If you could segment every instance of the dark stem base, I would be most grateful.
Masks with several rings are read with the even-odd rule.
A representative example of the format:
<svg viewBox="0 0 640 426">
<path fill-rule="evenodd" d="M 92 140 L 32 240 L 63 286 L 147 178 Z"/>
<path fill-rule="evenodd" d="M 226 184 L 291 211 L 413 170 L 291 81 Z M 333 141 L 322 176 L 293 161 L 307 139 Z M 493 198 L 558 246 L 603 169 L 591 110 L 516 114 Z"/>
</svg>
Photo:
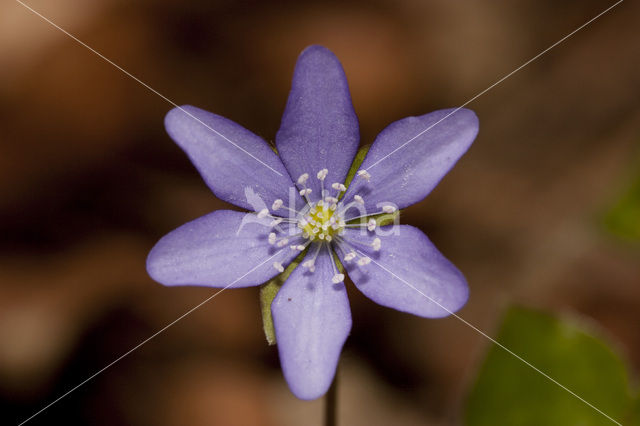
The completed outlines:
<svg viewBox="0 0 640 426">
<path fill-rule="evenodd" d="M 336 416 L 337 412 L 337 392 L 338 374 L 336 370 L 336 374 L 332 383 L 325 397 L 325 419 L 324 426 L 337 426 L 337 420 Z"/>
</svg>

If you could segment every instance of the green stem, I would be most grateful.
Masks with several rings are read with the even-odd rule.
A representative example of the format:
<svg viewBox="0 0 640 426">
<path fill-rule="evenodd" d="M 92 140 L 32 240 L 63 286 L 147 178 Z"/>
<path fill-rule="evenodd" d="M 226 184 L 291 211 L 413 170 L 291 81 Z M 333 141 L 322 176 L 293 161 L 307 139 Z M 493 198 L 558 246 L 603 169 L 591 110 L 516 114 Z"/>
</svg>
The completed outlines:
<svg viewBox="0 0 640 426">
<path fill-rule="evenodd" d="M 325 397 L 325 421 L 324 426 L 336 426 L 337 424 L 336 411 L 337 413 L 337 391 L 338 375 L 338 371 L 336 371 L 336 374 L 332 383 Z"/>
</svg>

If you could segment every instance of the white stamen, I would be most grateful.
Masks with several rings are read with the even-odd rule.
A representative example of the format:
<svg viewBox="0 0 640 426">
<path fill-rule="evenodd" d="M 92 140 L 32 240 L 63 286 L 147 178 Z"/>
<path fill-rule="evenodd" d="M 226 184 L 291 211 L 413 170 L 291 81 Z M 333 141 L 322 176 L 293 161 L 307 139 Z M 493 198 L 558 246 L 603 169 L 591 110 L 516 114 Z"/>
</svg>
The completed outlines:
<svg viewBox="0 0 640 426">
<path fill-rule="evenodd" d="M 308 260 L 304 262 L 303 262 L 302 266 L 307 268 L 308 269 L 313 272 L 313 271 L 315 268 L 314 263 L 315 265 L 315 260 L 311 259 L 313 260 Z"/>
<path fill-rule="evenodd" d="M 277 243 L 277 247 L 283 247 L 288 244 L 289 240 L 286 238 L 284 238 Z"/>
<path fill-rule="evenodd" d="M 273 202 L 272 206 L 272 210 L 277 211 L 283 205 L 283 201 L 281 199 L 277 199 Z"/>
<path fill-rule="evenodd" d="M 363 170 L 359 170 L 357 173 L 358 176 L 364 179 L 368 182 L 370 180 L 371 176 L 366 170 L 362 169 Z"/>
<path fill-rule="evenodd" d="M 324 233 L 320 233 L 318 236 L 319 239 L 324 240 L 325 236 L 325 234 Z"/>
<path fill-rule="evenodd" d="M 331 235 L 327 235 L 325 239 L 327 242 L 331 242 L 332 240 L 332 239 Z"/>
<path fill-rule="evenodd" d="M 391 205 L 386 205 L 382 207 L 382 211 L 385 213 L 393 213 L 396 211 L 396 207 L 395 207 Z"/>
<path fill-rule="evenodd" d="M 269 210 L 265 208 L 265 209 L 260 210 L 257 215 L 257 217 L 261 219 L 266 217 L 269 213 Z"/>
<path fill-rule="evenodd" d="M 381 242 L 380 238 L 375 238 L 373 241 L 372 246 L 374 250 L 375 251 L 379 251 L 381 247 Z"/>
<path fill-rule="evenodd" d="M 337 182 L 332 184 L 332 188 L 341 192 L 346 191 L 346 189 L 345 185 Z"/>
<path fill-rule="evenodd" d="M 274 227 L 280 224 L 283 220 L 282 218 L 276 218 L 278 219 L 274 219 L 270 224 L 271 227 Z"/>
<path fill-rule="evenodd" d="M 305 196 L 311 194 L 312 191 L 311 188 L 307 188 L 299 191 L 299 193 L 301 196 Z"/>
<path fill-rule="evenodd" d="M 332 281 L 335 284 L 337 284 L 344 281 L 345 277 L 344 274 L 342 274 L 338 273 L 333 276 Z"/>
<path fill-rule="evenodd" d="M 298 245 L 294 247 L 296 248 L 295 249 L 299 251 L 303 251 L 305 249 L 305 245 Z"/>
<path fill-rule="evenodd" d="M 270 233 L 268 237 L 268 241 L 271 245 L 275 244 L 276 240 L 276 234 L 272 232 L 273 233 Z"/>
<path fill-rule="evenodd" d="M 303 228 L 307 226 L 308 225 L 308 221 L 303 218 L 298 221 L 298 226 L 299 228 Z"/>
<path fill-rule="evenodd" d="M 361 257 L 357 262 L 357 263 L 359 266 L 363 266 L 368 265 L 371 261 L 372 260 L 368 257 Z"/>
<path fill-rule="evenodd" d="M 367 224 L 367 227 L 368 231 L 372 231 L 371 232 L 375 230 L 377 223 L 375 219 L 370 219 Z"/>
<path fill-rule="evenodd" d="M 326 196 L 325 201 L 327 201 L 329 203 L 337 203 L 338 201 L 338 199 L 334 197 L 329 197 L 331 196 L 327 197 Z"/>
<path fill-rule="evenodd" d="M 328 173 L 328 169 L 325 168 L 321 170 L 317 173 L 317 179 L 321 181 L 324 181 Z"/>
<path fill-rule="evenodd" d="M 355 201 L 359 204 L 363 205 L 364 203 L 364 199 L 359 195 L 355 195 L 354 198 Z"/>
<path fill-rule="evenodd" d="M 305 183 L 308 179 L 309 178 L 309 174 L 307 173 L 301 174 L 297 181 L 297 183 L 301 185 Z"/>
<path fill-rule="evenodd" d="M 347 253 L 344 258 L 346 262 L 349 262 L 356 258 L 356 253 L 354 251 L 350 251 L 352 252 Z"/>
<path fill-rule="evenodd" d="M 273 266 L 278 272 L 282 273 L 284 270 L 284 269 L 283 265 L 279 262 L 275 262 L 274 261 Z"/>
</svg>

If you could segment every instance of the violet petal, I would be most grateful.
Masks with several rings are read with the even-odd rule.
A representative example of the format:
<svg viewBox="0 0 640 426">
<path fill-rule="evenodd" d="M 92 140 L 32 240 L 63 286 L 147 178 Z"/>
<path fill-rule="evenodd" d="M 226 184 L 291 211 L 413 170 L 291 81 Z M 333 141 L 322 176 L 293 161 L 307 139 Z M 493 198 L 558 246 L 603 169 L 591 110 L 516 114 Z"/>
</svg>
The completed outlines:
<svg viewBox="0 0 640 426">
<path fill-rule="evenodd" d="M 267 238 L 271 230 L 268 226 L 268 219 L 259 220 L 255 214 L 245 213 L 227 210 L 218 210 L 187 223 L 165 235 L 152 249 L 147 259 L 147 271 L 153 279 L 167 286 L 182 285 L 195 285 L 217 287 L 244 287 L 262 284 L 279 273 L 273 266 L 273 262 L 279 262 L 286 267 L 300 252 L 290 249 L 288 244 L 281 249 L 269 244 Z"/>
<path fill-rule="evenodd" d="M 344 283 L 334 284 L 332 278 L 334 274 L 327 248 L 323 247 L 315 262 L 316 267 L 315 272 L 311 273 L 301 265 L 296 268 L 279 291 L 271 306 L 282 370 L 291 390 L 298 398 L 308 400 L 320 397 L 328 390 L 334 377 L 340 353 L 351 328 L 352 322 L 348 299 Z M 313 253 L 313 246 L 309 252 Z M 313 255 L 308 254 L 306 259 Z"/>
<path fill-rule="evenodd" d="M 445 258 L 419 229 L 406 225 L 396 225 L 396 229 L 391 226 L 379 227 L 376 234 L 363 232 L 355 229 L 346 229 L 343 238 L 353 246 L 342 243 L 343 250 L 360 252 L 370 258 L 371 262 L 366 265 L 359 265 L 357 260 L 345 261 L 343 251 L 337 251 L 350 277 L 358 289 L 376 303 L 401 311 L 429 318 L 445 317 L 461 308 L 468 300 L 468 286 L 463 274 L 449 261 Z M 372 248 L 373 238 L 380 238 L 381 246 L 378 252 Z"/>
<path fill-rule="evenodd" d="M 321 46 L 310 46 L 301 53 L 296 64 L 291 89 L 282 119 L 281 126 L 276 136 L 276 143 L 280 157 L 294 180 L 304 173 L 309 173 L 311 177 L 307 183 L 308 187 L 312 189 L 311 200 L 317 200 L 320 196 L 320 183 L 315 179 L 316 173 L 325 168 L 329 169 L 324 188 L 335 182 L 343 183 L 358 148 L 359 134 L 358 121 L 352 104 L 347 81 L 341 64 L 332 52 Z"/>
<path fill-rule="evenodd" d="M 356 175 L 343 199 L 350 200 L 356 193 L 364 198 L 366 211 L 372 214 L 381 210 L 377 203 L 391 202 L 401 209 L 423 200 L 468 149 L 478 133 L 478 119 L 473 111 L 466 109 L 446 109 L 437 111 L 418 117 L 409 117 L 392 123 L 378 135 L 359 170 L 367 170 L 371 177 L 368 181 Z M 351 217 L 356 216 L 352 209 Z M 399 147 L 408 142 L 403 148 Z"/>
<path fill-rule="evenodd" d="M 228 119 L 192 106 L 185 105 L 179 108 L 172 109 L 165 118 L 165 126 L 169 135 L 187 154 L 213 193 L 222 200 L 252 211 L 260 210 L 249 200 L 246 192 L 249 188 L 262 199 L 268 208 L 276 199 L 281 199 L 288 204 L 289 188 L 295 187 L 283 164 L 275 153 L 263 139 Z M 298 193 L 293 192 L 297 209 L 305 204 Z M 278 213 L 287 215 L 284 211 Z"/>
</svg>

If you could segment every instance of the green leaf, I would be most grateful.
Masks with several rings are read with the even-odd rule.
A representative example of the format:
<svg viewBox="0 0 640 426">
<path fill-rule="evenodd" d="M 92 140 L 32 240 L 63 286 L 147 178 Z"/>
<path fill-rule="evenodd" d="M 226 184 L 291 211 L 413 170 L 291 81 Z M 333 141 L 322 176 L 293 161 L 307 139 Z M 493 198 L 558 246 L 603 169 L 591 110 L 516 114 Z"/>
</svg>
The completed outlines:
<svg viewBox="0 0 640 426">
<path fill-rule="evenodd" d="M 367 154 L 372 144 L 368 144 L 359 148 L 359 149 L 349 170 L 344 184 L 348 188 L 350 184 Z"/>
<path fill-rule="evenodd" d="M 630 426 L 640 426 L 640 395 L 636 395 L 636 397 L 634 401 L 632 411 L 629 417 L 629 422 L 624 424 L 628 424 Z"/>
<path fill-rule="evenodd" d="M 503 345 L 620 423 L 629 411 L 631 402 L 628 387 L 627 372 L 624 364 L 616 353 L 587 326 L 574 320 L 562 319 L 538 311 L 522 308 L 511 308 L 506 315 L 497 339 Z M 467 402 L 466 424 L 471 426 L 498 425 L 525 426 L 610 425 L 616 424 L 498 346 L 492 345 Z"/>
<path fill-rule="evenodd" d="M 267 342 L 270 346 L 276 344 L 276 339 L 271 310 L 271 305 L 279 290 L 289 276 L 295 268 L 302 260 L 306 252 L 302 252 L 283 272 L 264 284 L 260 288 L 260 300 L 263 328 Z"/>
<path fill-rule="evenodd" d="M 376 225 L 377 227 L 394 224 L 396 220 L 399 216 L 400 214 L 400 210 L 397 210 L 392 213 L 384 213 L 377 215 L 372 216 L 376 221 Z"/>
<path fill-rule="evenodd" d="M 633 179 L 625 193 L 605 216 L 604 221 L 605 227 L 613 234 L 628 240 L 636 241 L 640 241 L 640 173 Z"/>
</svg>

